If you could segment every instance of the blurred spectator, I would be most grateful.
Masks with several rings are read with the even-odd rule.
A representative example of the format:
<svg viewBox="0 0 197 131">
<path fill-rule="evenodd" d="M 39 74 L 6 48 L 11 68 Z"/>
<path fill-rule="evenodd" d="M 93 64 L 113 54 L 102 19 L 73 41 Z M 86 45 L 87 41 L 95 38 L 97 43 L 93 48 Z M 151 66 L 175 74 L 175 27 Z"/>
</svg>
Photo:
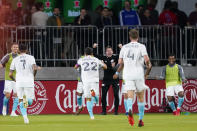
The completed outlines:
<svg viewBox="0 0 197 131">
<path fill-rule="evenodd" d="M 162 25 L 177 25 L 178 23 L 178 21 L 175 13 L 174 13 L 170 10 L 172 5 L 171 1 L 167 0 L 165 3 L 163 12 L 160 14 L 159 19 L 159 24 Z"/>
<path fill-rule="evenodd" d="M 113 26 L 114 25 L 118 25 L 119 23 L 118 19 L 114 14 L 113 10 L 111 9 L 109 9 L 109 17 L 113 18 L 112 19 Z"/>
<path fill-rule="evenodd" d="M 80 15 L 79 16 L 75 18 L 74 23 L 76 25 L 90 25 L 91 24 L 91 20 L 88 14 L 87 13 L 86 9 L 82 8 L 80 12 Z"/>
<path fill-rule="evenodd" d="M 14 13 L 14 14 L 16 18 L 15 26 L 16 24 L 16 26 L 20 25 L 24 25 L 25 24 L 24 15 L 24 10 L 20 7 L 19 9 L 18 7 Z"/>
<path fill-rule="evenodd" d="M 47 21 L 47 25 L 50 26 L 60 26 L 64 25 L 64 21 L 63 17 L 60 16 L 60 12 L 59 8 L 54 8 L 53 12 L 53 16 L 49 17 L 49 19 Z"/>
<path fill-rule="evenodd" d="M 97 18 L 97 22 L 96 25 L 98 28 L 102 28 L 107 25 L 112 25 L 113 23 L 112 24 L 112 19 L 110 15 L 109 14 L 109 8 L 105 7 L 104 7 L 102 11 L 102 14 L 98 20 Z"/>
<path fill-rule="evenodd" d="M 30 10 L 29 12 L 27 9 L 26 14 L 25 21 L 25 25 L 31 25 L 32 21 L 32 14 L 36 12 L 37 10 L 36 11 L 36 7 L 37 6 L 33 5 Z"/>
<path fill-rule="evenodd" d="M 142 16 L 145 10 L 144 5 L 139 5 L 137 8 L 137 12 L 140 18 Z"/>
<path fill-rule="evenodd" d="M 172 12 L 174 12 L 176 15 L 178 20 L 178 24 L 182 29 L 185 25 L 186 27 L 187 21 L 187 15 L 182 11 L 178 9 L 178 2 L 174 1 L 172 3 L 172 10 L 171 8 Z"/>
<path fill-rule="evenodd" d="M 131 9 L 131 2 L 128 0 L 126 0 L 124 4 L 125 4 L 125 9 L 121 11 L 120 12 L 119 16 L 120 24 L 121 26 L 126 25 L 141 25 L 141 23 L 138 15 L 137 12 Z"/>
<path fill-rule="evenodd" d="M 144 25 L 156 25 L 157 24 L 157 20 L 153 18 L 153 15 L 152 17 L 149 9 L 146 9 L 143 14 L 143 15 L 140 16 L 141 24 Z"/>
<path fill-rule="evenodd" d="M 195 11 L 191 12 L 189 16 L 188 23 L 188 25 L 193 25 L 197 26 L 197 2 L 195 5 Z"/>
<path fill-rule="evenodd" d="M 150 12 L 151 18 L 155 20 L 153 21 L 157 22 L 155 23 L 158 24 L 159 13 L 158 12 L 155 8 L 156 4 L 150 4 L 149 3 L 148 8 Z"/>
<path fill-rule="evenodd" d="M 44 6 L 42 2 L 38 2 L 35 4 L 37 12 L 33 13 L 32 16 L 32 25 L 35 26 L 46 26 L 48 18 L 48 15 L 47 14 L 43 12 L 44 8 Z"/>
<path fill-rule="evenodd" d="M 103 11 L 103 7 L 104 6 L 100 5 L 94 10 L 96 11 L 88 11 L 89 16 L 90 14 L 91 19 L 91 23 L 92 25 L 96 25 L 97 21 L 97 19 L 99 19 L 101 15 L 102 9 Z"/>
</svg>

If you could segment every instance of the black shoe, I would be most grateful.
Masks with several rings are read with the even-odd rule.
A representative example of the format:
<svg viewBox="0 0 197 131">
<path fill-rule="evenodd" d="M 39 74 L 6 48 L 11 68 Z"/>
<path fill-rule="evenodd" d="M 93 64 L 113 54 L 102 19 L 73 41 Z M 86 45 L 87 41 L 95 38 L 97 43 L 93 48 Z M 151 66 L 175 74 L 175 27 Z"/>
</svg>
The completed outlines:
<svg viewBox="0 0 197 131">
<path fill-rule="evenodd" d="M 105 112 L 101 112 L 101 115 L 107 115 L 107 113 Z"/>
<path fill-rule="evenodd" d="M 118 112 L 114 112 L 114 115 L 118 115 Z"/>
</svg>

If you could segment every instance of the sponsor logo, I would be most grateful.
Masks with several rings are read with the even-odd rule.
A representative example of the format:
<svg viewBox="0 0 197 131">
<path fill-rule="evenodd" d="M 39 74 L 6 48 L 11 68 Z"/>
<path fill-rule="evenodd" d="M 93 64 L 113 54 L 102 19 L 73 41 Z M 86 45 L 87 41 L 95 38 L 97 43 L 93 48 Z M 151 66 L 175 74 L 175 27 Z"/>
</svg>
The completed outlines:
<svg viewBox="0 0 197 131">
<path fill-rule="evenodd" d="M 105 7 L 109 7 L 109 0 L 103 0 L 104 6 Z"/>
<path fill-rule="evenodd" d="M 74 8 L 80 8 L 80 1 L 79 0 L 75 0 L 74 3 Z"/>
<path fill-rule="evenodd" d="M 18 0 L 17 5 L 18 8 L 22 7 L 22 3 L 21 0 Z"/>
<path fill-rule="evenodd" d="M 35 81 L 34 84 L 35 94 L 35 98 L 32 104 L 32 105 L 29 106 L 27 110 L 27 113 L 30 114 L 40 114 L 40 112 L 42 112 L 45 106 L 48 99 L 47 97 L 47 93 L 45 88 L 41 82 L 39 81 Z M 20 112 L 19 108 L 18 107 L 17 111 Z"/>
<path fill-rule="evenodd" d="M 51 2 L 49 0 L 46 2 L 45 3 L 46 8 L 50 8 L 51 4 Z"/>
<path fill-rule="evenodd" d="M 184 102 L 182 106 L 182 110 L 184 111 L 193 112 L 197 112 L 197 80 L 188 80 L 186 84 L 185 82 L 183 85 L 185 98 Z"/>
</svg>

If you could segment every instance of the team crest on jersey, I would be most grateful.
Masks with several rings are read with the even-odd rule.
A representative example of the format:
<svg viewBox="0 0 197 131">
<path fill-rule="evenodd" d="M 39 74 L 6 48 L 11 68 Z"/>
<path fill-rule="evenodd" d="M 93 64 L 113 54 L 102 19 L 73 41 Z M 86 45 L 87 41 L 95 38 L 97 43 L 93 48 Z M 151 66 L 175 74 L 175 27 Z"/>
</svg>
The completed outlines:
<svg viewBox="0 0 197 131">
<path fill-rule="evenodd" d="M 29 114 L 40 114 L 44 108 L 48 99 L 47 97 L 47 93 L 45 88 L 41 82 L 39 81 L 35 81 L 34 83 L 35 95 L 35 99 L 33 101 L 32 105 L 28 107 L 27 112 Z M 20 112 L 19 108 L 18 107 L 17 111 Z"/>
<path fill-rule="evenodd" d="M 197 80 L 188 80 L 188 82 L 183 85 L 185 97 L 184 104 L 183 102 L 182 109 L 184 111 L 193 112 L 197 112 Z"/>
</svg>

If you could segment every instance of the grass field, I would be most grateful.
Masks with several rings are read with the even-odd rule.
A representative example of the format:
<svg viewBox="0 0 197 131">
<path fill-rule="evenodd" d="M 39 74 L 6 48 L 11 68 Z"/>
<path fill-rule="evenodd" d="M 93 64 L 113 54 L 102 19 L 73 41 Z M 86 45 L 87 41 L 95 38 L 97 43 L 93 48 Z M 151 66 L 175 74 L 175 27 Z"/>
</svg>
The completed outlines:
<svg viewBox="0 0 197 131">
<path fill-rule="evenodd" d="M 197 114 L 184 115 L 178 116 L 174 116 L 170 114 L 156 114 L 146 113 L 145 116 L 144 120 L 145 126 L 141 128 L 137 127 L 138 120 L 138 116 L 134 115 L 135 120 L 135 124 L 133 128 L 130 126 L 127 121 L 127 117 L 124 115 L 109 115 L 103 116 L 99 115 L 95 115 L 95 120 L 90 120 L 89 116 L 87 115 L 81 115 L 77 116 L 73 115 L 41 115 L 29 116 L 30 124 L 26 126 L 23 122 L 23 118 L 21 116 L 17 117 L 13 117 L 7 116 L 6 117 L 0 116 L 0 131 L 196 131 L 197 129 Z"/>
</svg>

